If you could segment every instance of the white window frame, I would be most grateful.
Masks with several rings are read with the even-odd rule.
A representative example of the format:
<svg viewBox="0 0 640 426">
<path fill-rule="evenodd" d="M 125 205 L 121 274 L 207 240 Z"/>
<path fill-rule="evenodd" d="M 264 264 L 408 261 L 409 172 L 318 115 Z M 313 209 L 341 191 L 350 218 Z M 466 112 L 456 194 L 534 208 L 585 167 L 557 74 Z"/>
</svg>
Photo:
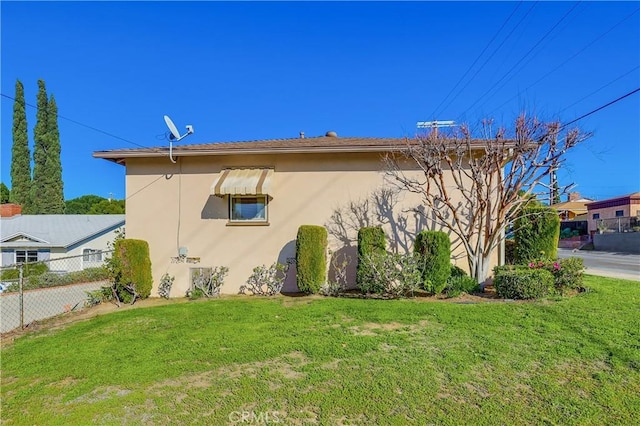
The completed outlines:
<svg viewBox="0 0 640 426">
<path fill-rule="evenodd" d="M 229 195 L 228 200 L 229 223 L 234 224 L 263 224 L 268 223 L 269 219 L 268 207 L 269 203 L 269 197 L 266 195 Z M 233 207 L 235 199 L 262 199 L 264 202 L 264 207 L 265 217 L 256 219 L 233 219 Z"/>
<path fill-rule="evenodd" d="M 38 251 L 36 250 L 24 249 L 18 249 L 14 251 L 14 256 L 15 264 L 19 263 L 18 258 L 18 252 L 24 252 L 24 257 L 25 261 L 20 263 L 34 263 L 38 262 Z M 32 260 L 29 260 L 29 253 L 35 253 L 35 260 L 33 260 L 33 256 L 32 255 Z"/>
</svg>

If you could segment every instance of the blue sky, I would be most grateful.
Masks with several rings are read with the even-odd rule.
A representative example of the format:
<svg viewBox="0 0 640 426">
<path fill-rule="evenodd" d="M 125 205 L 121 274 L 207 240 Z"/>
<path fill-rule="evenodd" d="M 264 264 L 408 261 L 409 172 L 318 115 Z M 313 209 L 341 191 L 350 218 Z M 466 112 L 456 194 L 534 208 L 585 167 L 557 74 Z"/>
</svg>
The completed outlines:
<svg viewBox="0 0 640 426">
<path fill-rule="evenodd" d="M 636 2 L 279 2 L 42 2 L 1 2 L 1 179 L 10 187 L 11 135 L 13 100 L 16 79 L 23 81 L 27 104 L 36 105 L 37 79 L 45 79 L 48 93 L 55 95 L 59 110 L 64 188 L 66 199 L 88 194 L 125 198 L 125 168 L 91 156 L 97 150 L 167 145 L 163 114 L 171 116 L 181 132 L 190 123 L 196 132 L 179 143 L 198 143 L 296 137 L 302 131 L 313 137 L 332 129 L 342 136 L 400 137 L 416 135 L 416 121 L 453 120 L 474 124 L 486 116 L 508 126 L 521 110 L 566 123 L 640 87 L 640 5 Z M 593 137 L 570 153 L 559 174 L 560 184 L 576 183 L 580 194 L 599 200 L 640 190 L 640 91 L 576 123 L 584 130 L 595 132 Z M 32 145 L 36 109 L 27 107 L 29 141 Z"/>
</svg>

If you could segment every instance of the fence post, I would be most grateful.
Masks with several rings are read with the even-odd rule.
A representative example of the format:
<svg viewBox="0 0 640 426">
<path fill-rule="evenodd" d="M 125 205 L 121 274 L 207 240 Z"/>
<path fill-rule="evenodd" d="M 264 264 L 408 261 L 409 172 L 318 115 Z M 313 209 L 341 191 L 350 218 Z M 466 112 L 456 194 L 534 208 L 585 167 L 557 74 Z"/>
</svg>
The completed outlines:
<svg viewBox="0 0 640 426">
<path fill-rule="evenodd" d="M 24 330 L 24 309 L 23 286 L 23 263 L 19 263 L 19 301 L 20 323 L 20 328 Z"/>
</svg>

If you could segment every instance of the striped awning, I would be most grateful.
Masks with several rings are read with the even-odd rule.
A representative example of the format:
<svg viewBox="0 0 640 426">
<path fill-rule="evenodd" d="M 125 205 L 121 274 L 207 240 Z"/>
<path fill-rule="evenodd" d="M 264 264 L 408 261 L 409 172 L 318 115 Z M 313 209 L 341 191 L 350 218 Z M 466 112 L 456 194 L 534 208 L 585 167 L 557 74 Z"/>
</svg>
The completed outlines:
<svg viewBox="0 0 640 426">
<path fill-rule="evenodd" d="M 271 178 L 274 172 L 274 169 L 258 168 L 251 169 L 226 169 L 222 171 L 213 183 L 211 187 L 211 194 L 219 196 L 228 195 L 266 195 L 270 193 L 271 185 Z"/>
</svg>

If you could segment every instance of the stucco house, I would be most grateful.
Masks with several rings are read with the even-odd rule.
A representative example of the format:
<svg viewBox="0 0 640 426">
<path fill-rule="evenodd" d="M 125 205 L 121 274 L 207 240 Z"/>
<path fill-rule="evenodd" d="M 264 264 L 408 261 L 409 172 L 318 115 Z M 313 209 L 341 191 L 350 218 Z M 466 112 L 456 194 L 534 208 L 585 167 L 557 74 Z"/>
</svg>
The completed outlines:
<svg viewBox="0 0 640 426">
<path fill-rule="evenodd" d="M 583 216 L 587 214 L 587 207 L 586 205 L 594 200 L 580 196 L 580 194 L 576 192 L 568 193 L 568 201 L 553 204 L 549 206 L 557 211 L 561 220 L 579 220 Z"/>
<path fill-rule="evenodd" d="M 428 222 L 429 212 L 419 215 L 411 212 L 422 204 L 416 194 L 396 193 L 391 201 L 374 198 L 370 205 L 363 201 L 387 187 L 382 157 L 406 147 L 407 140 L 403 138 L 371 138 L 339 137 L 332 131 L 325 136 L 300 138 L 184 145 L 173 146 L 171 159 L 167 147 L 157 148 L 125 149 L 94 152 L 93 157 L 109 160 L 126 167 L 126 236 L 149 242 L 154 281 L 154 295 L 161 277 L 166 273 L 175 277 L 171 296 L 183 296 L 188 289 L 193 268 L 225 266 L 230 268 L 222 293 L 237 293 L 257 265 L 269 265 L 276 261 L 291 264 L 295 256 L 295 239 L 300 225 L 330 225 L 336 211 L 359 203 L 379 216 L 395 251 L 410 250 L 415 234 L 426 228 L 435 229 L 435 225 Z M 351 256 L 351 278 L 356 264 L 355 249 L 336 234 L 331 232 L 330 247 L 332 251 L 341 251 Z M 461 247 L 454 244 L 453 258 L 458 265 L 467 270 L 467 262 Z M 285 290 L 295 291 L 295 265 L 291 265 L 286 279 Z M 406 173 L 422 174 L 414 164 L 406 163 Z M 484 142 L 476 141 L 470 148 L 481 151 Z"/>
<path fill-rule="evenodd" d="M 125 221 L 125 215 L 17 215 L 10 217 L 4 217 L 0 219 L 0 247 L 2 254 L 2 266 L 12 265 L 21 262 L 31 262 L 51 260 L 73 256 L 79 256 L 77 261 L 55 262 L 55 270 L 61 272 L 69 272 L 99 265 L 103 263 L 102 251 L 107 250 L 109 242 L 113 242 L 116 236 L 116 232 L 124 227 Z"/>
<path fill-rule="evenodd" d="M 637 192 L 609 199 L 594 201 L 586 204 L 588 211 L 588 226 L 590 233 L 602 232 L 606 231 L 611 232 L 627 232 L 635 230 L 640 222 L 640 192 Z"/>
</svg>

